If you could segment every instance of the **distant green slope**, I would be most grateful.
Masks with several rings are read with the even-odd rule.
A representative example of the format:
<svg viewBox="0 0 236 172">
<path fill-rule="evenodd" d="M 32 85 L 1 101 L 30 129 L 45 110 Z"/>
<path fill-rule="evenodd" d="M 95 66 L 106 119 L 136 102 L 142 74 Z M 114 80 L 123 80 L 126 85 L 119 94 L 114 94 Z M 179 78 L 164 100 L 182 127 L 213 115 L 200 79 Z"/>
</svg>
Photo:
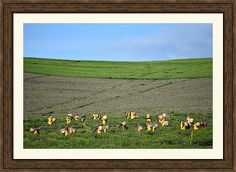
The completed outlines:
<svg viewBox="0 0 236 172">
<path fill-rule="evenodd" d="M 163 61 L 141 62 L 131 62 L 91 61 L 69 60 L 44 59 L 42 58 L 24 58 L 24 72 L 31 73 L 43 74 L 48 75 L 67 76 L 84 77 L 107 78 L 116 78 L 139 79 L 165 79 L 186 78 L 212 77 L 212 58 L 190 59 L 173 60 Z"/>
</svg>

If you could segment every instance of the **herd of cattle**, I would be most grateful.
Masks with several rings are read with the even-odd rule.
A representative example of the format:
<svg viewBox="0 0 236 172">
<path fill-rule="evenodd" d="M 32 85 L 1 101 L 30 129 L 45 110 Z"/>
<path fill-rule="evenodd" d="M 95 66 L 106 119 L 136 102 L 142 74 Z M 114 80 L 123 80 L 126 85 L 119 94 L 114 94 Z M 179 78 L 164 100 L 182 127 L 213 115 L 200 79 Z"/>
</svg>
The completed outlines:
<svg viewBox="0 0 236 172">
<path fill-rule="evenodd" d="M 88 128 L 94 132 L 98 134 L 105 133 L 107 132 L 109 128 L 108 121 L 108 115 L 106 115 L 100 116 L 100 115 L 96 113 L 91 116 L 92 119 L 100 123 L 100 125 L 98 125 L 93 129 L 86 125 L 86 116 L 77 114 L 73 115 L 73 114 L 69 112 L 66 116 L 65 118 L 65 122 L 64 127 L 60 129 L 60 132 L 66 136 L 69 135 L 76 133 L 76 129 L 75 127 L 71 127 L 71 123 L 73 120 L 76 121 L 80 121 L 83 126 L 83 127 Z M 164 114 L 158 115 L 157 120 L 154 120 L 150 114 L 145 115 L 146 125 L 145 129 L 142 125 L 138 124 L 137 123 L 136 129 L 137 133 L 139 133 L 146 129 L 147 131 L 154 132 L 157 128 L 162 127 L 164 127 L 169 125 L 169 117 L 166 113 L 162 113 Z M 188 116 L 186 120 L 187 121 L 180 121 L 180 127 L 178 127 L 182 130 L 189 129 L 195 130 L 202 129 L 208 125 L 205 121 L 202 121 L 194 123 L 194 119 L 192 117 Z M 129 120 L 133 120 L 139 118 L 138 114 L 135 112 L 128 112 L 130 113 L 125 113 L 126 119 Z M 119 123 L 115 126 L 114 127 L 124 130 L 128 130 L 129 128 L 126 121 L 124 121 Z M 53 125 L 56 121 L 56 118 L 49 114 L 48 119 L 48 125 L 49 127 Z M 37 127 L 31 127 L 29 131 L 34 134 L 39 134 L 41 129 L 43 128 Z"/>
</svg>

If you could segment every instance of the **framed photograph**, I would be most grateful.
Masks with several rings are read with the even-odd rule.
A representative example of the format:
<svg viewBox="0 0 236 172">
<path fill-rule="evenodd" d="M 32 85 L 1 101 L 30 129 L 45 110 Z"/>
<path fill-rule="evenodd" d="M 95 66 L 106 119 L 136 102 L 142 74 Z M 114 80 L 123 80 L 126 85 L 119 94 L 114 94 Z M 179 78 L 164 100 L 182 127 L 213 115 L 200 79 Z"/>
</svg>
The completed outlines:
<svg viewBox="0 0 236 172">
<path fill-rule="evenodd" d="M 6 170 L 63 170 L 67 171 L 80 170 L 153 170 L 214 171 L 235 170 L 235 114 L 234 110 L 235 94 L 234 86 L 235 80 L 235 44 L 235 17 L 233 12 L 235 8 L 235 1 L 226 2 L 217 0 L 196 2 L 192 1 L 159 1 L 151 0 L 147 2 L 125 0 L 121 1 L 66 1 L 26 0 L 20 1 L 1 1 L 1 66 L 1 76 L 2 80 L 1 89 L 1 145 L 1 169 Z"/>
</svg>

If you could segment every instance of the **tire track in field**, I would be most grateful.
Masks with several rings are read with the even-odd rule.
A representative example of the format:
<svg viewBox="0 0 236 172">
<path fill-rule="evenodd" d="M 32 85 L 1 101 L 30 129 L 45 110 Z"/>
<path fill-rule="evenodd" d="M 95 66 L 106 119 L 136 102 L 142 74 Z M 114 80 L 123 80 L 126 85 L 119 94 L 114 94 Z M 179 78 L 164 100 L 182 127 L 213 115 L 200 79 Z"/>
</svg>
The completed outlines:
<svg viewBox="0 0 236 172">
<path fill-rule="evenodd" d="M 41 75 L 43 76 L 36 76 L 32 77 L 24 78 L 24 81 L 27 81 L 40 78 L 45 78 L 50 76 Z"/>
<path fill-rule="evenodd" d="M 168 82 L 168 83 L 154 87 L 141 91 L 140 91 L 137 93 L 142 93 L 147 92 L 154 89 L 164 87 L 168 85 L 170 85 L 174 83 L 172 82 Z"/>
<path fill-rule="evenodd" d="M 100 94 L 102 94 L 107 91 L 115 89 L 118 87 L 122 86 L 124 84 L 131 83 L 129 82 L 133 82 L 136 80 L 128 80 L 127 82 L 118 84 L 118 85 L 113 86 L 107 89 L 104 89 L 90 96 L 82 97 L 76 98 L 78 97 L 73 97 L 68 100 L 58 103 L 47 106 L 43 106 L 45 107 L 41 108 L 42 107 L 29 111 L 29 113 L 40 114 L 42 113 L 35 112 L 44 109 L 49 109 L 53 108 L 57 106 L 69 104 L 72 104 L 70 103 L 76 101 L 80 101 L 84 100 L 89 99 Z M 98 102 L 105 102 L 114 100 L 118 98 L 122 98 L 128 96 L 136 95 L 137 94 L 146 92 L 154 89 L 163 87 L 171 84 L 173 82 L 169 82 L 167 83 L 141 91 L 130 93 L 126 95 L 117 95 L 110 98 L 105 99 Z M 98 103 L 97 101 L 92 101 L 81 105 L 72 107 L 73 108 L 77 109 L 88 106 Z M 47 112 L 42 114 L 42 116 L 44 116 L 51 113 L 51 110 L 49 113 L 49 111 Z M 69 109 L 62 109 L 59 111 L 67 110 Z M 140 86 L 143 84 L 139 84 L 136 86 Z M 131 85 L 130 87 L 136 87 L 132 85 Z M 150 81 L 153 82 L 155 82 L 155 80 Z M 71 90 L 71 89 L 67 89 L 67 90 Z M 73 89 L 73 90 L 77 90 L 75 89 Z"/>
<path fill-rule="evenodd" d="M 135 92 L 137 93 L 132 93 L 125 95 L 117 95 L 110 98 L 105 99 L 101 101 L 100 100 L 99 103 L 104 102 L 105 102 L 114 100 L 118 98 L 122 98 L 128 96 L 136 95 L 137 94 L 142 93 L 158 88 L 164 87 L 168 85 L 173 84 L 173 82 L 169 82 L 161 85 L 157 85 L 159 86 L 154 87 L 141 91 Z M 74 108 L 80 108 L 92 105 L 98 103 L 99 102 L 92 102 L 90 103 L 85 104 L 83 105 L 77 106 Z M 137 84 L 140 85 L 142 84 Z"/>
<path fill-rule="evenodd" d="M 118 87 L 119 87 L 124 84 L 135 81 L 133 80 L 129 80 L 125 83 L 121 83 L 117 85 L 113 86 L 110 88 L 101 90 L 94 94 L 90 96 L 82 97 L 79 98 L 75 97 L 69 99 L 71 100 L 64 101 L 59 103 L 54 104 L 41 108 L 39 108 L 29 111 L 29 113 L 38 114 L 42 114 L 40 113 L 34 112 L 37 111 L 44 109 L 50 109 L 60 105 L 64 105 L 69 104 L 74 101 L 78 101 L 85 100 L 98 95 L 101 94 L 102 94 L 107 91 L 112 90 Z M 97 103 L 98 102 L 88 102 L 90 103 L 83 104 L 79 106 L 73 107 L 71 108 L 79 108 L 83 107 Z M 44 113 L 41 115 L 44 116 L 51 113 L 51 110 L 50 112 Z M 59 111 L 65 110 L 67 109 L 62 109 Z"/>
<path fill-rule="evenodd" d="M 175 82 L 169 82 L 161 85 L 155 86 L 157 87 L 152 87 L 148 89 L 142 91 L 138 91 L 133 93 L 130 93 L 126 95 L 117 95 L 110 98 L 106 99 L 102 101 L 99 102 L 105 102 L 114 100 L 118 98 L 123 98 L 129 96 L 137 95 L 138 94 L 147 92 L 157 88 L 160 88 L 173 84 L 177 83 Z M 88 104 L 84 106 L 83 107 L 91 105 L 96 103 L 98 102 L 94 102 L 90 104 Z M 179 82 L 187 81 L 186 80 L 188 79 L 184 79 L 180 81 Z M 138 86 L 142 85 L 143 84 L 138 84 Z M 155 80 L 154 80 L 151 82 L 155 82 Z"/>
<path fill-rule="evenodd" d="M 91 97 L 98 96 L 96 95 L 102 94 L 107 91 L 112 90 L 123 85 L 124 84 L 126 84 L 130 82 L 132 82 L 135 80 L 129 80 L 125 83 L 121 83 L 117 85 L 110 87 L 112 88 L 102 90 L 95 94 L 89 97 L 86 97 L 86 99 L 90 98 Z M 96 102 L 94 101 L 92 102 L 77 106 L 72 107 L 76 109 L 77 109 L 88 106 L 94 104 L 98 103 L 96 100 Z M 101 101 L 99 101 L 99 103 L 102 102 L 104 102 L 112 100 L 117 98 L 117 96 L 114 97 L 105 99 Z M 117 95 L 120 97 L 122 96 Z"/>
<path fill-rule="evenodd" d="M 36 112 L 36 111 L 44 109 L 44 110 L 49 109 L 54 108 L 58 106 L 63 105 L 70 104 L 75 101 L 79 101 L 86 100 L 98 95 L 117 88 L 125 84 L 136 81 L 137 80 L 129 80 L 126 82 L 118 84 L 106 89 L 101 90 L 96 93 L 95 94 L 84 97 L 74 97 L 70 98 L 70 100 L 65 101 L 51 105 L 45 107 L 32 110 L 30 113 L 37 114 L 42 114 L 42 116 L 46 115 L 52 112 L 50 111 L 52 110 L 48 110 L 48 112 L 44 113 Z M 72 107 L 70 107 L 70 109 L 63 108 L 58 112 L 71 111 L 71 109 L 78 109 L 82 108 L 98 103 L 111 101 L 119 98 L 123 98 L 129 96 L 129 97 L 135 95 L 145 93 L 154 89 L 158 88 L 162 88 L 169 85 L 177 83 L 175 81 L 171 80 L 173 81 L 169 82 L 153 87 L 143 90 L 134 92 L 124 95 L 116 95 L 112 97 L 107 98 L 100 101 L 93 101 L 82 104 Z M 142 86 L 147 84 L 139 83 L 136 85 L 131 85 L 130 88 L 134 87 L 137 88 L 138 86 Z M 176 80 L 179 82 L 183 82 L 189 79 L 183 79 L 181 80 Z M 155 80 L 152 80 L 151 83 L 155 82 Z"/>
</svg>

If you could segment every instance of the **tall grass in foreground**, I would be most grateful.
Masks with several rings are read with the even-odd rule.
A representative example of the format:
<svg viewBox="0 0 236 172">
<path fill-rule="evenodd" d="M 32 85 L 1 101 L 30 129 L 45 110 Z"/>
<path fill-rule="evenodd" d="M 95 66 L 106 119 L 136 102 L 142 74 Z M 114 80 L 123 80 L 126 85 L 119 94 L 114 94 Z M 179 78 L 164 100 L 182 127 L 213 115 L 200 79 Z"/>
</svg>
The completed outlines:
<svg viewBox="0 0 236 172">
<path fill-rule="evenodd" d="M 70 60 L 58 60 L 54 59 L 32 58 L 24 58 L 24 72 L 40 74 L 48 75 L 80 77 L 105 78 L 113 78 L 136 79 L 170 79 L 185 78 L 189 78 L 212 77 L 212 58 L 190 59 L 173 60 L 163 61 L 137 62 L 128 62 L 106 61 L 92 61 Z"/>
<path fill-rule="evenodd" d="M 77 128 L 76 134 L 67 136 L 66 137 L 58 131 L 65 125 L 65 118 L 60 116 L 57 119 L 56 123 L 50 127 L 47 126 L 47 116 L 35 117 L 26 117 L 24 121 L 24 148 L 60 148 L 64 149 L 77 148 L 82 148 L 87 149 L 92 148 L 119 149 L 130 148 L 134 149 L 147 148 L 151 149 L 155 148 L 212 148 L 212 114 L 209 113 L 204 115 L 200 114 L 191 114 L 195 121 L 196 122 L 205 119 L 209 125 L 206 128 L 194 131 L 191 141 L 191 129 L 187 130 L 179 130 L 179 120 L 186 120 L 186 117 L 190 114 L 182 114 L 173 112 L 169 114 L 170 117 L 169 126 L 159 128 L 153 132 L 144 131 L 138 134 L 135 130 L 136 125 L 139 124 L 145 126 L 145 115 L 141 115 L 138 119 L 132 120 L 128 120 L 123 116 L 117 116 L 112 114 L 108 114 L 108 125 L 111 127 L 107 133 L 98 134 L 93 132 L 96 126 L 101 124 L 100 120 L 97 122 L 93 120 L 88 115 L 86 121 L 86 125 L 92 129 L 83 127 L 79 121 L 73 121 L 71 125 Z M 29 127 L 42 127 L 45 129 L 36 135 L 29 133 Z M 122 121 L 127 121 L 129 128 L 128 130 L 117 129 L 115 126 Z M 157 118 L 153 116 L 155 123 Z"/>
</svg>

